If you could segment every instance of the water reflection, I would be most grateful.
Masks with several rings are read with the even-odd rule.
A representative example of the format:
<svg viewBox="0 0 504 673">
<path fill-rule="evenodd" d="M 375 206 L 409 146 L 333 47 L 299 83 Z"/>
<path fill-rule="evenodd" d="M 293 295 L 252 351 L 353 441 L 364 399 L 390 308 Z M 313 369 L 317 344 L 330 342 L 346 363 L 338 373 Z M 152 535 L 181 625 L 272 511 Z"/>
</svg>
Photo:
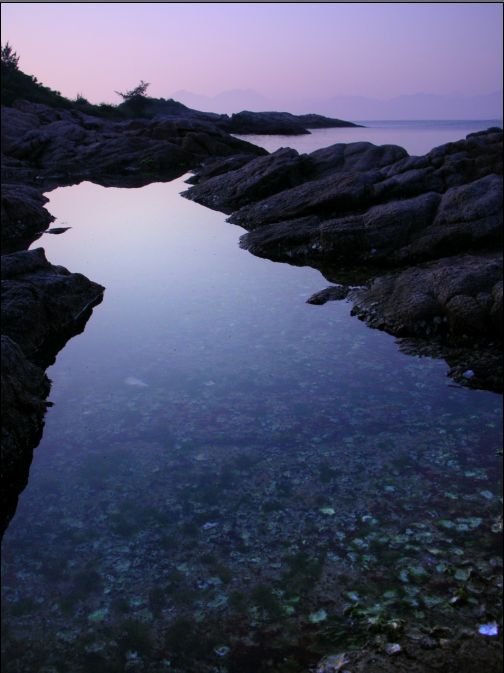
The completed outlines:
<svg viewBox="0 0 504 673">
<path fill-rule="evenodd" d="M 223 216 L 177 196 L 185 186 L 182 179 L 137 190 L 106 189 L 88 184 L 52 191 L 49 210 L 72 230 L 42 239 L 50 260 L 80 271 L 107 287 L 105 303 L 96 308 L 85 334 L 71 341 L 48 373 L 55 383 L 44 438 L 35 455 L 29 483 L 4 542 L 4 617 L 9 629 L 3 640 L 5 671 L 142 671 L 211 672 L 303 671 L 324 655 L 369 638 L 368 625 L 382 626 L 401 618 L 407 623 L 476 625 L 482 618 L 495 619 L 499 596 L 498 524 L 501 405 L 497 395 L 449 387 L 443 362 L 401 355 L 392 338 L 350 318 L 347 303 L 308 306 L 304 300 L 322 286 L 319 272 L 256 259 L 236 246 L 240 230 L 224 222 Z M 461 600 L 462 587 L 472 600 Z"/>
<path fill-rule="evenodd" d="M 282 136 L 244 135 L 236 136 L 262 147 L 271 152 L 281 147 L 291 147 L 302 153 L 309 153 L 336 143 L 369 142 L 379 145 L 388 144 L 395 144 L 406 149 L 410 155 L 423 155 L 435 147 L 464 138 L 470 133 L 484 130 L 491 127 L 502 127 L 502 120 L 453 121 L 362 121 L 364 128 L 340 128 L 318 129 L 311 130 L 310 135 L 295 136 L 289 137 Z"/>
</svg>

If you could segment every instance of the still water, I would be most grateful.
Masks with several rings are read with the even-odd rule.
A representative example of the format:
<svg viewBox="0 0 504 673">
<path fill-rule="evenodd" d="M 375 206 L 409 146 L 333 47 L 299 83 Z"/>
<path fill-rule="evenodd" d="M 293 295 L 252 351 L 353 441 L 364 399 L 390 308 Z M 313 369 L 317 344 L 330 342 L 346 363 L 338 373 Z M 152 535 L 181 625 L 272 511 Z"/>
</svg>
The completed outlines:
<svg viewBox="0 0 504 673">
<path fill-rule="evenodd" d="M 328 284 L 317 271 L 257 259 L 237 246 L 240 229 L 225 222 L 224 216 L 178 196 L 187 187 L 182 179 L 137 189 L 108 189 L 87 183 L 50 192 L 48 208 L 58 219 L 55 225 L 73 227 L 61 236 L 47 234 L 38 241 L 52 262 L 83 273 L 108 288 L 82 335 L 71 339 L 48 372 L 53 384 L 44 437 L 35 454 L 29 480 L 3 544 L 3 664 L 7 673 L 112 673 L 121 671 L 189 673 L 302 673 L 325 655 L 340 652 L 369 638 L 368 626 L 403 619 L 405 626 L 443 624 L 474 630 L 498 617 L 500 559 L 496 519 L 501 505 L 501 397 L 487 392 L 467 390 L 450 384 L 443 361 L 402 355 L 392 337 L 370 329 L 349 315 L 349 305 L 341 301 L 313 307 L 304 300 Z"/>
<path fill-rule="evenodd" d="M 395 144 L 405 148 L 410 155 L 421 155 L 440 145 L 464 138 L 470 133 L 484 130 L 491 127 L 502 127 L 502 118 L 491 120 L 459 121 L 446 120 L 434 121 L 423 120 L 419 121 L 410 120 L 406 121 L 360 121 L 364 128 L 340 128 L 314 129 L 307 135 L 286 137 L 257 135 L 237 136 L 272 151 L 284 146 L 292 147 L 301 153 L 307 153 L 337 143 L 344 143 L 366 141 L 377 145 L 386 144 Z"/>
</svg>

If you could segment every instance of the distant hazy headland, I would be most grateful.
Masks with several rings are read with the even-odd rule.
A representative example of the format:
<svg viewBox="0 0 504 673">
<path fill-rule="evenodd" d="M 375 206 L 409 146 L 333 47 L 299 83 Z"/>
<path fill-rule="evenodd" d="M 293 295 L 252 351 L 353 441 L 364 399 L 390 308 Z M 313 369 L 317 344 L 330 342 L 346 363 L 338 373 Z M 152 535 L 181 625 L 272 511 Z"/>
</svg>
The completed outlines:
<svg viewBox="0 0 504 673">
<path fill-rule="evenodd" d="M 260 111 L 270 109 L 285 109 L 296 114 L 312 112 L 331 116 L 337 114 L 343 118 L 356 120 L 427 119 L 445 120 L 450 119 L 501 119 L 503 114 L 503 94 L 501 90 L 484 95 L 476 95 L 470 96 L 457 93 L 442 95 L 423 93 L 404 95 L 382 100 L 363 96 L 348 96 L 342 95 L 319 99 L 285 99 L 266 97 L 256 91 L 248 89 L 224 91 L 214 96 L 209 96 L 182 90 L 173 93 L 172 97 L 191 107 L 198 109 L 230 114 L 242 110 Z"/>
</svg>

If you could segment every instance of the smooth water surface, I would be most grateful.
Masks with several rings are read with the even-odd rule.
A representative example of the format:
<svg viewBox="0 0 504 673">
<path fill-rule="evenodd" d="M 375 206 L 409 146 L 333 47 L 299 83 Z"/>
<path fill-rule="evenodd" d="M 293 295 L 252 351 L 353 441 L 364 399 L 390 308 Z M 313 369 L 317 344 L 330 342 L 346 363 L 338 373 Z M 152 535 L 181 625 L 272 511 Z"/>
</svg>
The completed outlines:
<svg viewBox="0 0 504 673">
<path fill-rule="evenodd" d="M 44 438 L 35 453 L 29 482 L 3 543 L 4 666 L 6 672 L 62 673 L 136 671 L 259 673 L 307 671 L 319 658 L 369 639 L 368 624 L 401 618 L 410 625 L 446 623 L 474 628 L 497 617 L 499 556 L 496 518 L 500 508 L 501 398 L 451 385 L 443 361 L 401 355 L 393 338 L 353 319 L 344 301 L 313 307 L 304 300 L 328 284 L 317 271 L 257 259 L 237 246 L 240 229 L 226 223 L 223 216 L 178 196 L 186 186 L 182 179 L 137 189 L 108 189 L 87 183 L 50 192 L 49 210 L 58 217 L 57 225 L 73 227 L 61 236 L 45 234 L 34 246 L 44 246 L 49 260 L 85 274 L 108 288 L 83 333 L 69 342 L 50 369 L 54 407 L 48 412 Z M 458 604 L 462 586 L 472 600 Z"/>
<path fill-rule="evenodd" d="M 491 127 L 502 127 L 502 120 L 492 120 L 458 121 L 441 120 L 427 121 L 360 121 L 364 128 L 339 128 L 317 129 L 310 130 L 310 135 L 292 136 L 244 135 L 237 136 L 262 147 L 271 152 L 281 147 L 291 147 L 302 153 L 309 153 L 313 151 L 333 144 L 366 141 L 377 145 L 394 144 L 405 148 L 410 155 L 423 155 L 435 147 L 465 138 L 468 134 L 484 130 Z"/>
</svg>

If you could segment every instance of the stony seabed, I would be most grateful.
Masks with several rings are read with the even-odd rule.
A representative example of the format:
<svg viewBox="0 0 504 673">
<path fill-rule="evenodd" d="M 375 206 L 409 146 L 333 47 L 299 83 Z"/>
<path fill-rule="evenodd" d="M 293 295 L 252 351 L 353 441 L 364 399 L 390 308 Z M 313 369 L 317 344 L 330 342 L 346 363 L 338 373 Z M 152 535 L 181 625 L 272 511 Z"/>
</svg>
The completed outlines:
<svg viewBox="0 0 504 673">
<path fill-rule="evenodd" d="M 3 640 L 5 670 L 76 671 L 307 671 L 326 656 L 346 652 L 347 670 L 369 670 L 369 647 L 379 670 L 435 670 L 435 662 L 445 658 L 490 671 L 499 659 L 496 638 L 477 633 L 488 624 L 500 631 L 502 581 L 499 458 L 491 450 L 501 409 L 477 403 L 464 419 L 456 412 L 459 389 L 448 390 L 448 405 L 426 407 L 429 379 L 435 374 L 436 362 L 412 360 L 401 377 L 376 363 L 362 364 L 363 374 L 379 376 L 388 399 L 377 393 L 363 397 L 360 385 L 336 400 L 327 388 L 327 362 L 311 361 L 319 385 L 301 391 L 289 380 L 290 394 L 274 388 L 254 405 L 238 384 L 229 392 L 231 370 L 196 393 L 133 378 L 113 397 L 93 398 L 71 428 L 65 417 L 53 429 L 59 439 L 29 507 L 21 510 L 4 555 L 4 619 L 9 628 Z M 269 370 L 259 365 L 254 373 L 259 386 L 268 383 Z M 307 395 L 324 410 L 317 416 L 303 400 Z M 279 364 L 288 376 L 292 352 Z M 50 475 L 64 473 L 64 483 Z"/>
</svg>

